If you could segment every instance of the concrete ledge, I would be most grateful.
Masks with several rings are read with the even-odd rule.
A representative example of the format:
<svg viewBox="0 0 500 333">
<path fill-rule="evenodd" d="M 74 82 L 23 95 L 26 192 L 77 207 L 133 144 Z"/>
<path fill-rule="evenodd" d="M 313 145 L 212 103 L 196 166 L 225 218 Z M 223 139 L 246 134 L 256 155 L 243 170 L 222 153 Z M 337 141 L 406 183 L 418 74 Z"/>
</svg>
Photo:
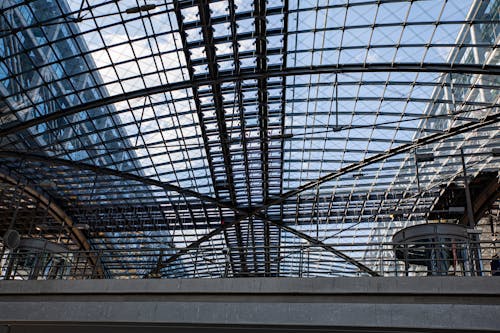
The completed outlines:
<svg viewBox="0 0 500 333">
<path fill-rule="evenodd" d="M 0 296 L 12 294 L 123 294 L 155 294 L 159 293 L 176 294 L 243 294 L 376 294 L 410 294 L 421 295 L 425 294 L 456 295 L 483 295 L 500 296 L 500 278 L 494 277 L 365 277 L 347 278 L 339 277 L 337 278 L 251 278 L 229 279 L 163 279 L 127 280 L 60 280 L 0 281 Z"/>
<path fill-rule="evenodd" d="M 281 328 L 286 327 L 307 328 L 320 327 L 330 331 L 340 327 L 348 327 L 352 331 L 374 328 L 378 331 L 404 330 L 417 332 L 430 330 L 475 331 L 497 331 L 500 326 L 500 279 L 493 277 L 457 278 L 452 277 L 427 277 L 423 278 L 377 278 L 285 279 L 281 278 L 190 280 L 135 280 L 39 281 L 0 281 L 0 323 L 17 327 L 34 325 L 57 326 L 70 324 L 78 326 L 99 323 L 102 327 L 119 324 L 137 327 L 147 325 L 218 325 L 243 328 L 253 326 Z"/>
</svg>

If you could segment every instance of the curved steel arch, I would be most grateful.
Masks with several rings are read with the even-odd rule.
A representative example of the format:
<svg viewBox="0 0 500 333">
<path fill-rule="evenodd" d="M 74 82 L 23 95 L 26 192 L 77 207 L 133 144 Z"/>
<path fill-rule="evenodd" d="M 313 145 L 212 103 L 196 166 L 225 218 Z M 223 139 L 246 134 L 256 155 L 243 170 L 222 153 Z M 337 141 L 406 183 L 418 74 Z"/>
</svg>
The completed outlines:
<svg viewBox="0 0 500 333">
<path fill-rule="evenodd" d="M 68 116 L 91 109 L 101 107 L 130 99 L 152 95 L 165 92 L 218 83 L 247 80 L 255 80 L 272 77 L 282 77 L 300 75 L 329 74 L 354 73 L 367 72 L 416 72 L 439 73 L 479 74 L 496 75 L 500 75 L 500 66 L 488 65 L 464 64 L 430 63 L 379 63 L 363 64 L 329 65 L 286 68 L 270 67 L 266 72 L 258 73 L 252 70 L 243 70 L 238 74 L 231 72 L 220 72 L 218 78 L 214 80 L 207 76 L 201 76 L 197 77 L 192 81 L 183 81 L 137 90 L 103 98 L 95 101 L 85 103 L 72 107 L 35 118 L 0 130 L 0 138 L 34 126 L 63 117 Z"/>
<path fill-rule="evenodd" d="M 92 251 L 92 248 L 86 236 L 79 229 L 75 228 L 75 224 L 72 218 L 58 205 L 49 199 L 34 188 L 30 186 L 23 186 L 22 189 L 23 193 L 42 204 L 47 208 L 49 214 L 57 221 L 68 227 L 69 231 L 75 238 L 82 248 L 87 251 Z M 0 182 L 6 183 L 14 186 L 18 186 L 18 181 L 15 179 L 1 172 L 0 173 Z M 98 258 L 89 253 L 88 258 L 92 264 L 96 267 L 98 274 L 102 277 L 104 276 L 104 272 L 102 268 L 98 263 Z"/>
</svg>

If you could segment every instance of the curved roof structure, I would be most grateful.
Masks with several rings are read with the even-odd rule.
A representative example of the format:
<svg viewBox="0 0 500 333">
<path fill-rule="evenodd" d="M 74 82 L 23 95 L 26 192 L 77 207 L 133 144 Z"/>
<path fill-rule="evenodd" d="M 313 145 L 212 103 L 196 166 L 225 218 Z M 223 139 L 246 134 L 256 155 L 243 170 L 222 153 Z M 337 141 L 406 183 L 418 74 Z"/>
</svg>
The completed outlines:
<svg viewBox="0 0 500 333">
<path fill-rule="evenodd" d="M 470 179 L 489 173 L 498 173 L 500 162 L 497 151 L 499 143 L 499 1 L 337 0 L 233 0 L 211 1 L 119 0 L 94 2 L 86 0 L 4 0 L 0 8 L 0 188 L 1 230 L 17 229 L 22 237 L 41 237 L 64 244 L 73 250 L 114 254 L 103 257 L 88 256 L 92 264 L 100 260 L 105 275 L 112 277 L 138 277 L 281 276 L 303 274 L 310 276 L 381 274 L 390 266 L 391 250 L 383 246 L 401 227 L 428 222 L 451 184 L 463 184 L 463 164 Z"/>
</svg>

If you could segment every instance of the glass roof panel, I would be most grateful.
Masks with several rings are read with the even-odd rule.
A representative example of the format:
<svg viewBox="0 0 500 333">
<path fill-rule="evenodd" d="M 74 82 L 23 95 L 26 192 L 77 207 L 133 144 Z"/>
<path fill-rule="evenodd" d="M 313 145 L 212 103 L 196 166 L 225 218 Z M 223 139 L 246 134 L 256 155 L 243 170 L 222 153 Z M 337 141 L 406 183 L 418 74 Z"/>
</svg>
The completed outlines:
<svg viewBox="0 0 500 333">
<path fill-rule="evenodd" d="M 96 250 L 128 252 L 139 261 L 106 260 L 111 275 L 139 277 L 158 274 L 172 277 L 191 276 L 296 275 L 310 236 L 327 244 L 343 246 L 348 256 L 377 270 L 383 269 L 370 261 L 388 253 L 382 249 L 358 248 L 360 244 L 390 241 L 394 232 L 409 225 L 428 222 L 428 214 L 442 195 L 441 188 L 460 181 L 462 148 L 470 177 L 497 170 L 500 162 L 489 152 L 498 145 L 498 58 L 498 1 L 333 1 L 329 0 L 287 1 L 167 1 L 143 2 L 132 0 L 92 2 L 86 0 L 32 1 L 4 0 L 0 18 L 0 174 L 13 174 L 57 201 L 73 217 L 89 223 L 89 241 Z M 307 250 L 316 275 L 357 275 L 360 268 L 319 247 Z M 434 153 L 434 160 L 416 165 L 416 153 Z"/>
</svg>

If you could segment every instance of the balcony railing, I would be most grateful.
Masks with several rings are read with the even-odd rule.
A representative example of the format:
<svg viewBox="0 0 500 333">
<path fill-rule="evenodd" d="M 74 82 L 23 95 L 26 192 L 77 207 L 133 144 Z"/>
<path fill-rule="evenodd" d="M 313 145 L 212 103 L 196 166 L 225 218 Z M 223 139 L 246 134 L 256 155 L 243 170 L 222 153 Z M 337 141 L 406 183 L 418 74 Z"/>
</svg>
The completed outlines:
<svg viewBox="0 0 500 333">
<path fill-rule="evenodd" d="M 498 241 L 478 242 L 443 242 L 436 243 L 412 243 L 410 247 L 402 248 L 400 243 L 338 244 L 330 245 L 344 255 L 344 259 L 319 247 L 306 244 L 287 245 L 269 247 L 269 252 L 264 246 L 248 247 L 244 248 L 202 247 L 190 250 L 177 260 L 169 263 L 167 258 L 179 249 L 112 249 L 89 251 L 62 251 L 58 252 L 41 250 L 5 250 L 1 259 L 1 270 L 0 279 L 28 280 L 33 279 L 122 279 L 147 278 L 206 278 L 263 276 L 286 277 L 311 277 L 364 276 L 368 274 L 352 263 L 359 263 L 380 276 L 485 276 L 500 275 L 499 262 L 500 245 Z M 244 254 L 248 263 L 252 263 L 243 271 L 238 261 L 240 253 Z M 271 254 L 269 262 L 265 262 L 266 252 Z M 345 256 L 352 260 L 346 261 Z"/>
</svg>

